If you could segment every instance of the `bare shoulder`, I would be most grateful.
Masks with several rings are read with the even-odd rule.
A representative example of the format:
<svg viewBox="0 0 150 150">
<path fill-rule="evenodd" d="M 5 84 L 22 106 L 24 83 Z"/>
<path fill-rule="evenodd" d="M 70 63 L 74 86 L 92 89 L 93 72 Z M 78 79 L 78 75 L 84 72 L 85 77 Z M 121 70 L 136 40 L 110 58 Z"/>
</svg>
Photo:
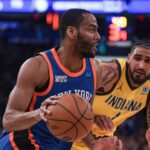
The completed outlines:
<svg viewBox="0 0 150 150">
<path fill-rule="evenodd" d="M 39 55 L 31 58 L 30 58 L 24 62 L 20 69 L 18 76 L 18 80 L 22 80 L 23 82 L 25 79 L 26 84 L 27 82 L 31 82 L 36 86 L 42 86 L 43 83 L 44 85 L 44 81 L 48 79 L 48 66 L 46 62 L 42 56 Z"/>
<path fill-rule="evenodd" d="M 117 62 L 115 61 L 110 62 L 106 63 L 101 62 L 96 60 L 95 63 L 97 75 L 97 89 L 103 90 L 100 92 L 107 92 L 111 90 L 116 82 L 118 81 L 119 75 L 119 68 Z"/>
</svg>

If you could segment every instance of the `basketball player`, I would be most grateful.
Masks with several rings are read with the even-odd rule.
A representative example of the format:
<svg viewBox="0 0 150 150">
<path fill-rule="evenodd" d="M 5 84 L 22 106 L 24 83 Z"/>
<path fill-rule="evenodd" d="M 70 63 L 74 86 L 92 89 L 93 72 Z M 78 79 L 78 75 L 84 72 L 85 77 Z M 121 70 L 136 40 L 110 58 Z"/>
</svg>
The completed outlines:
<svg viewBox="0 0 150 150">
<path fill-rule="evenodd" d="M 117 65 L 113 63 L 111 67 L 107 66 L 100 66 L 98 61 L 94 60 L 93 57 L 95 57 L 97 43 L 100 39 L 100 35 L 97 31 L 98 25 L 95 16 L 88 11 L 81 9 L 70 9 L 63 14 L 60 21 L 61 41 L 61 46 L 42 52 L 38 55 L 27 60 L 22 66 L 18 75 L 17 82 L 10 95 L 3 119 L 3 123 L 4 129 L 10 134 L 3 134 L 0 143 L 0 150 L 70 150 L 72 143 L 62 141 L 57 139 L 49 132 L 45 122 L 47 121 L 46 114 L 50 115 L 52 113 L 46 109 L 47 105 L 55 105 L 59 95 L 69 93 L 76 93 L 76 91 L 85 99 L 91 103 L 95 92 L 95 89 L 101 86 L 106 90 L 111 90 L 109 85 L 117 79 L 116 71 Z M 113 149 L 118 141 L 116 137 L 104 139 L 103 145 L 110 145 L 110 150 Z M 86 96 L 87 92 L 90 96 Z M 105 78 L 106 74 L 108 78 Z"/>
<path fill-rule="evenodd" d="M 91 135 L 89 135 L 89 140 L 86 141 L 86 145 L 80 141 L 76 142 L 73 146 L 72 150 L 89 150 L 91 146 L 93 146 L 96 141 L 102 137 L 107 136 L 113 136 L 115 131 L 116 131 L 117 127 L 127 119 L 133 116 L 139 112 L 146 107 L 147 104 L 150 100 L 150 79 L 149 81 L 150 73 L 150 41 L 148 40 L 140 40 L 131 48 L 131 52 L 128 56 L 128 60 L 123 59 L 119 59 L 113 60 L 113 62 L 118 64 L 118 73 L 119 75 L 118 80 L 110 91 L 105 93 L 99 89 L 97 90 L 93 105 L 94 112 L 96 116 L 94 117 L 97 121 L 97 123 L 93 125 L 92 132 L 91 130 Z M 150 126 L 150 103 L 147 108 L 147 109 L 148 115 L 147 113 L 149 128 Z M 107 121 L 111 122 L 111 119 L 114 126 L 113 130 L 109 130 L 109 125 L 107 125 Z M 148 142 L 150 147 L 150 130 L 148 130 L 146 136 Z M 109 117 L 104 117 L 107 116 Z"/>
</svg>

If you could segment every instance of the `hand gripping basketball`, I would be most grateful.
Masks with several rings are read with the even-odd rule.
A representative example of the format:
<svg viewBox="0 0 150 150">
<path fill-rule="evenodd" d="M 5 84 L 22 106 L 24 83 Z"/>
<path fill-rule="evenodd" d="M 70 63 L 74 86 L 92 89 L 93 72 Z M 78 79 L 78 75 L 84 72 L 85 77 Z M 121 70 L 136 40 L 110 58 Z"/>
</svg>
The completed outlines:
<svg viewBox="0 0 150 150">
<path fill-rule="evenodd" d="M 91 129 L 94 119 L 94 115 L 92 109 L 90 105 L 87 101 L 83 99 L 79 96 L 75 94 L 66 94 L 59 98 L 55 105 L 51 105 L 46 109 L 52 112 L 52 114 L 50 115 L 46 115 L 47 120 L 48 119 L 46 123 L 49 130 L 53 135 L 59 139 L 69 142 L 73 141 L 77 139 L 81 139 L 87 135 Z"/>
</svg>

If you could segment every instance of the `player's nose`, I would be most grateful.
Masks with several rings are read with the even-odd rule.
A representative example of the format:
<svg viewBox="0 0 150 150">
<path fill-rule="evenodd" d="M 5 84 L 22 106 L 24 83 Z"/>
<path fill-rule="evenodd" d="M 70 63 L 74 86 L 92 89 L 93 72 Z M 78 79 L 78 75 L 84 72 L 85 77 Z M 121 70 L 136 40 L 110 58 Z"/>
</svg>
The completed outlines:
<svg viewBox="0 0 150 150">
<path fill-rule="evenodd" d="M 138 62 L 140 63 L 138 64 L 140 69 L 144 70 L 146 66 L 147 65 L 143 62 L 145 61 L 140 61 L 142 62 Z"/>
<path fill-rule="evenodd" d="M 99 41 L 101 37 L 99 33 L 97 32 L 96 31 L 95 40 L 98 41 Z"/>
</svg>

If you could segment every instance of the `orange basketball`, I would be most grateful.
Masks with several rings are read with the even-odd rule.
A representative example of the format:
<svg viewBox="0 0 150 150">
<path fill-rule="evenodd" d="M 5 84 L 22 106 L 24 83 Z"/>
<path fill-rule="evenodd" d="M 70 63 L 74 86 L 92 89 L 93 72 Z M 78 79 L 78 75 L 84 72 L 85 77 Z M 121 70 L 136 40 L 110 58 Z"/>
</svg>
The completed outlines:
<svg viewBox="0 0 150 150">
<path fill-rule="evenodd" d="M 91 129 L 94 119 L 94 115 L 92 109 L 90 105 L 87 101 L 83 99 L 79 96 L 75 94 L 66 94 L 59 98 L 58 103 L 57 101 L 56 105 L 52 105 L 48 106 L 48 110 L 49 108 L 52 112 L 52 115 L 48 116 L 47 126 L 49 130 L 55 137 L 64 141 L 71 142 L 77 140 L 75 139 L 80 139 L 84 137 L 88 134 Z"/>
</svg>

